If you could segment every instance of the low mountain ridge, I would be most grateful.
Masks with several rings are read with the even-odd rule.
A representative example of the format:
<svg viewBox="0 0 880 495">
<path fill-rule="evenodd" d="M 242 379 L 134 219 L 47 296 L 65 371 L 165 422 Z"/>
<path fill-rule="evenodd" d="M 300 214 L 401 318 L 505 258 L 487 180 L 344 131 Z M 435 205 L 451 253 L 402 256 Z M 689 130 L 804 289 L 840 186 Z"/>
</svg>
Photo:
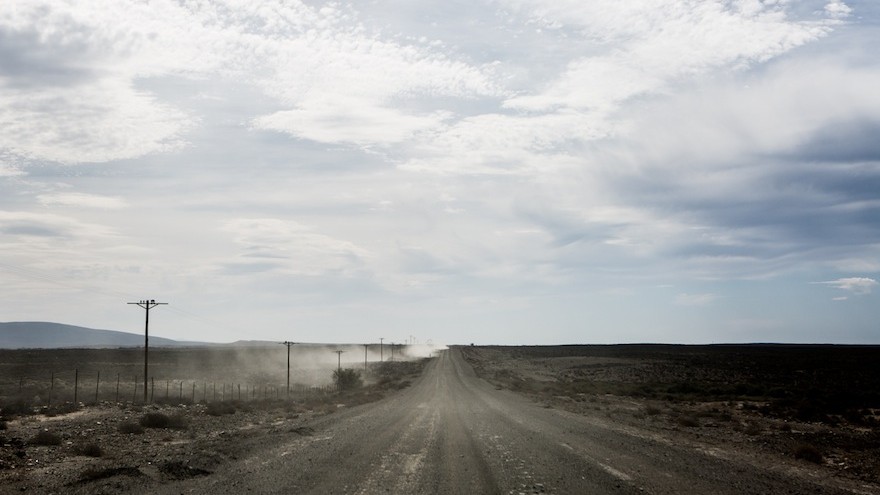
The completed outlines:
<svg viewBox="0 0 880 495">
<path fill-rule="evenodd" d="M 133 347 L 144 346 L 144 334 L 136 334 L 119 331 L 95 329 L 64 324 L 47 322 L 0 322 L 0 348 L 12 349 L 63 348 Z M 175 346 L 210 345 L 202 342 L 186 342 L 150 336 L 150 346 Z"/>
</svg>

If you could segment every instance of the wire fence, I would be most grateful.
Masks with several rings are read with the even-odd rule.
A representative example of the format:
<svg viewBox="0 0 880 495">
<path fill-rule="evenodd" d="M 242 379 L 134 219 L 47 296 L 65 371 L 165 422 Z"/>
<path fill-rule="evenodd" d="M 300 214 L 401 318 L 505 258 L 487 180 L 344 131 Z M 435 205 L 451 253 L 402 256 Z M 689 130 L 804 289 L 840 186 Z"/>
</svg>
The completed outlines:
<svg viewBox="0 0 880 495">
<path fill-rule="evenodd" d="M 316 395 L 333 393 L 338 390 L 336 384 L 310 385 L 300 383 L 256 382 L 225 380 L 150 378 L 145 382 L 142 375 L 126 375 L 122 373 L 104 373 L 92 370 L 83 372 L 78 369 L 51 372 L 46 377 L 20 376 L 16 383 L 7 377 L 0 386 L 0 405 L 15 402 L 32 406 L 53 406 L 68 403 L 84 405 L 106 402 L 142 404 L 147 403 L 205 403 L 229 401 L 291 400 Z"/>
</svg>

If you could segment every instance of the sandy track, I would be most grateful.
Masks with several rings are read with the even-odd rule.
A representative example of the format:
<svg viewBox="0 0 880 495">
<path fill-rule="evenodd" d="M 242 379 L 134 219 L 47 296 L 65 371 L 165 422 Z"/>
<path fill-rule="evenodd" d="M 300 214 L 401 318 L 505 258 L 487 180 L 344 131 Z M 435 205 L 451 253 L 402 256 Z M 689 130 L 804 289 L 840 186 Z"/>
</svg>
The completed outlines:
<svg viewBox="0 0 880 495">
<path fill-rule="evenodd" d="M 544 407 L 512 392 L 500 390 L 477 378 L 456 349 L 441 353 L 411 387 L 382 401 L 345 410 L 313 421 L 311 436 L 291 436 L 207 476 L 145 488 L 147 493 L 474 493 L 869 493 L 869 489 L 819 477 L 807 468 L 733 455 L 694 444 L 620 427 L 608 419 L 581 416 Z"/>
</svg>

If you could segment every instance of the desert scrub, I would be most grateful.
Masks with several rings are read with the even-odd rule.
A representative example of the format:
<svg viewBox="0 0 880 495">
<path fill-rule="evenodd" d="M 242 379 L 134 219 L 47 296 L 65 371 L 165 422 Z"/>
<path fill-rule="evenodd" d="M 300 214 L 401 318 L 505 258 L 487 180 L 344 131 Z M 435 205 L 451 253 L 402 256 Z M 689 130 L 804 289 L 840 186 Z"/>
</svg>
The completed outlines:
<svg viewBox="0 0 880 495">
<path fill-rule="evenodd" d="M 85 444 L 81 444 L 74 448 L 74 452 L 78 455 L 92 457 L 100 457 L 103 455 L 103 451 L 99 445 L 95 443 L 87 443 Z"/>
<path fill-rule="evenodd" d="M 817 448 L 809 444 L 799 444 L 794 451 L 794 457 L 797 459 L 801 459 L 818 464 L 823 461 L 823 456 Z"/>
<path fill-rule="evenodd" d="M 749 422 L 745 427 L 743 431 L 746 435 L 755 436 L 761 434 L 763 430 L 759 424 L 755 422 Z"/>
<path fill-rule="evenodd" d="M 333 380 L 334 382 L 340 390 L 350 390 L 360 388 L 363 384 L 360 372 L 353 369 L 338 369 L 333 371 Z"/>
<path fill-rule="evenodd" d="M 146 413 L 140 420 L 140 425 L 146 428 L 161 428 L 182 429 L 186 429 L 188 425 L 185 417 L 179 414 L 172 415 L 168 415 L 161 413 Z"/>
<path fill-rule="evenodd" d="M 5 403 L 0 406 L 0 411 L 4 417 L 13 418 L 17 416 L 26 416 L 34 414 L 34 407 L 20 399 L 7 403 Z"/>
<path fill-rule="evenodd" d="M 684 427 L 698 427 L 700 424 L 698 419 L 693 416 L 687 415 L 681 415 L 676 420 L 677 424 Z"/>
<path fill-rule="evenodd" d="M 644 409 L 644 413 L 647 415 L 652 416 L 660 414 L 662 412 L 660 408 L 654 405 L 647 405 Z"/>
<path fill-rule="evenodd" d="M 119 432 L 125 434 L 144 434 L 144 428 L 140 424 L 128 421 L 119 424 L 118 429 Z"/>
<path fill-rule="evenodd" d="M 45 429 L 39 431 L 35 436 L 31 438 L 29 443 L 33 445 L 50 446 L 61 445 L 61 437 L 58 435 Z"/>
<path fill-rule="evenodd" d="M 207 415 L 214 416 L 220 416 L 224 415 L 233 414 L 236 412 L 236 408 L 234 404 L 227 402 L 213 402 L 208 404 L 205 411 Z"/>
</svg>

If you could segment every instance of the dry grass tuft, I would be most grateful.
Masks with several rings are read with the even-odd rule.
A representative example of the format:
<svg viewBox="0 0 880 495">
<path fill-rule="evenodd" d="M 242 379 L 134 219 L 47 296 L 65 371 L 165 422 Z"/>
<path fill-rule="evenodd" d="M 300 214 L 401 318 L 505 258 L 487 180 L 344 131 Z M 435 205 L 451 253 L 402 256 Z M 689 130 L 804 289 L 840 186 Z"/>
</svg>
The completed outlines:
<svg viewBox="0 0 880 495">
<path fill-rule="evenodd" d="M 822 463 L 823 457 L 820 451 L 815 446 L 808 444 L 799 444 L 794 451 L 794 457 L 797 459 L 801 459 L 818 464 Z"/>
<path fill-rule="evenodd" d="M 61 445 L 61 437 L 54 433 L 44 429 L 39 432 L 29 441 L 32 445 L 51 446 Z"/>
<path fill-rule="evenodd" d="M 144 428 L 140 424 L 128 421 L 120 423 L 118 427 L 118 432 L 125 434 L 144 434 Z"/>
<path fill-rule="evenodd" d="M 700 425 L 698 419 L 692 416 L 685 415 L 679 416 L 676 420 L 677 424 L 684 427 L 699 427 Z"/>
<path fill-rule="evenodd" d="M 95 443 L 88 443 L 81 445 L 77 446 L 74 450 L 75 453 L 79 455 L 91 457 L 100 457 L 103 455 L 103 451 L 100 446 Z"/>
<path fill-rule="evenodd" d="M 140 425 L 146 428 L 159 428 L 182 429 L 186 429 L 188 425 L 186 418 L 181 415 L 168 415 L 161 413 L 147 413 L 140 419 Z"/>
<path fill-rule="evenodd" d="M 236 408 L 234 404 L 227 402 L 213 402 L 208 404 L 206 410 L 206 414 L 213 416 L 219 416 L 233 414 L 236 412 Z"/>
</svg>

